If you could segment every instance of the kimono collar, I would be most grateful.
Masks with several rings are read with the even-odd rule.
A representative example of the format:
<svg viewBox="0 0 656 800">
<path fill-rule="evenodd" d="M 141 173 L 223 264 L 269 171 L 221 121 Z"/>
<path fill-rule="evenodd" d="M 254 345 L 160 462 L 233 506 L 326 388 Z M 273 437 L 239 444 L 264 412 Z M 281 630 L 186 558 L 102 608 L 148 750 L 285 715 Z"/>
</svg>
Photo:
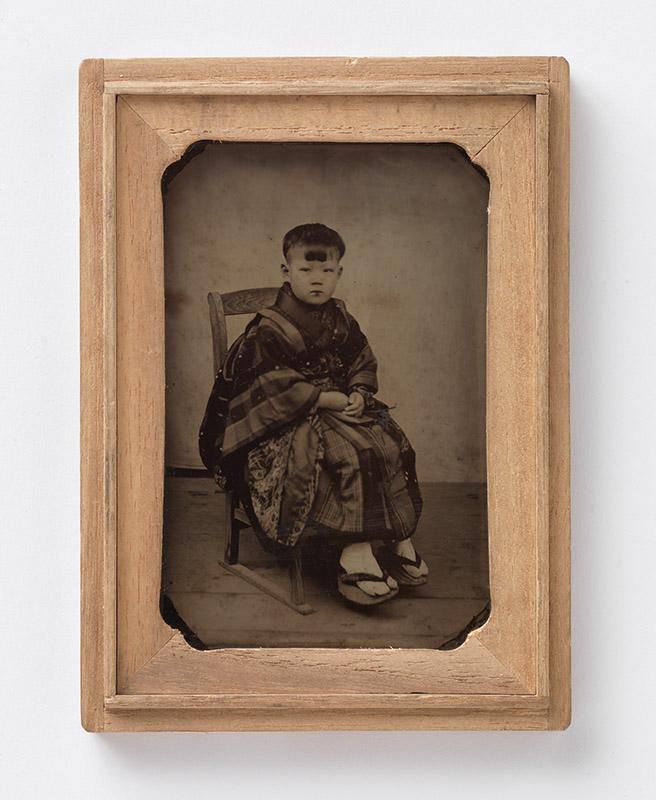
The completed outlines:
<svg viewBox="0 0 656 800">
<path fill-rule="evenodd" d="M 325 318 L 335 320 L 338 312 L 346 319 L 342 302 L 331 298 L 325 303 L 318 306 L 304 302 L 295 296 L 288 281 L 285 281 L 279 291 L 275 302 L 275 306 L 313 340 L 317 339 L 325 329 Z"/>
</svg>

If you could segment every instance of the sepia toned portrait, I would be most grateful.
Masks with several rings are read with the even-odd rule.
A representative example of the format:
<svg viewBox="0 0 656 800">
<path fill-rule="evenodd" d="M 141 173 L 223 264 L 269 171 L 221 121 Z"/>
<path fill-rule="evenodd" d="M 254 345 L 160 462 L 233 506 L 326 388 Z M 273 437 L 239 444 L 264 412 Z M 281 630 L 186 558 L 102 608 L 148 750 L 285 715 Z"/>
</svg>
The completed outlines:
<svg viewBox="0 0 656 800">
<path fill-rule="evenodd" d="M 486 252 L 489 180 L 461 149 L 451 144 L 197 143 L 163 175 L 166 305 L 166 465 L 161 614 L 195 647 L 404 647 L 455 648 L 489 616 L 485 435 Z"/>
</svg>

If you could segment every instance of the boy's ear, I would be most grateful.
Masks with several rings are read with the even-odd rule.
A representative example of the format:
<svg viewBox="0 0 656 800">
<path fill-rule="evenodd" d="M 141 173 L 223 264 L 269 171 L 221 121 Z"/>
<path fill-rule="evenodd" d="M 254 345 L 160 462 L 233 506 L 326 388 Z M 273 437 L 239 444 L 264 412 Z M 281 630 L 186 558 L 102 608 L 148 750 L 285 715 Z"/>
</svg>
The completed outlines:
<svg viewBox="0 0 656 800">
<path fill-rule="evenodd" d="M 281 270 L 284 275 L 288 275 L 289 271 L 288 265 L 281 263 L 280 268 L 281 266 Z"/>
<path fill-rule="evenodd" d="M 341 275 L 343 271 L 343 267 L 344 266 L 340 265 L 338 271 L 338 276 L 342 276 Z"/>
</svg>

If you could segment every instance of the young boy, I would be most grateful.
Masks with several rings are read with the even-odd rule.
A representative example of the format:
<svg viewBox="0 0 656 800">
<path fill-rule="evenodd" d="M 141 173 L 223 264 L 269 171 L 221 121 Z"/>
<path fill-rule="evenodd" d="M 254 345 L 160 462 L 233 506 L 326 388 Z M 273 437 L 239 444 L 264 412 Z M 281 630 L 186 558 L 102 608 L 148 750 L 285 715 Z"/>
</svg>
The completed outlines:
<svg viewBox="0 0 656 800">
<path fill-rule="evenodd" d="M 273 305 L 259 312 L 231 347 L 222 369 L 217 375 L 200 430 L 199 446 L 202 459 L 222 487 L 236 490 L 266 537 L 278 546 L 291 547 L 303 537 L 320 538 L 340 546 L 338 589 L 346 599 L 363 606 L 390 600 L 398 593 L 398 584 L 413 586 L 425 584 L 428 568 L 411 543 L 423 504 L 415 471 L 415 453 L 402 430 L 391 417 L 387 406 L 373 396 L 377 391 L 377 362 L 364 334 L 341 300 L 332 297 L 344 267 L 339 263 L 346 249 L 340 234 L 324 225 L 315 223 L 295 226 L 284 236 L 282 273 L 284 282 Z M 384 542 L 377 559 L 370 544 L 375 541 Z"/>
</svg>

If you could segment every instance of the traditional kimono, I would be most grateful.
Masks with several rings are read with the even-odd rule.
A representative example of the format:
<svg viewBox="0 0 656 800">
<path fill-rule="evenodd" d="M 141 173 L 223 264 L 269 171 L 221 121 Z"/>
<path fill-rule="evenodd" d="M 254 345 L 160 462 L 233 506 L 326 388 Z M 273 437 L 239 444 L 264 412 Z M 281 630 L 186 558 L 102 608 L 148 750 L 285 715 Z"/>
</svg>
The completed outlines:
<svg viewBox="0 0 656 800">
<path fill-rule="evenodd" d="M 404 433 L 389 413 L 389 407 L 373 396 L 377 391 L 377 361 L 356 320 L 348 313 L 343 302 L 334 298 L 317 307 L 297 299 L 286 281 L 273 305 L 260 311 L 229 350 L 223 367 L 216 377 L 201 426 L 199 440 L 200 457 L 222 487 L 236 490 L 264 537 L 278 545 L 293 546 L 304 536 L 345 544 L 360 541 L 397 541 L 413 535 L 423 505 L 415 469 L 415 453 Z M 316 407 L 320 392 L 334 390 L 349 395 L 355 388 L 365 396 L 365 410 L 360 418 Z"/>
</svg>

